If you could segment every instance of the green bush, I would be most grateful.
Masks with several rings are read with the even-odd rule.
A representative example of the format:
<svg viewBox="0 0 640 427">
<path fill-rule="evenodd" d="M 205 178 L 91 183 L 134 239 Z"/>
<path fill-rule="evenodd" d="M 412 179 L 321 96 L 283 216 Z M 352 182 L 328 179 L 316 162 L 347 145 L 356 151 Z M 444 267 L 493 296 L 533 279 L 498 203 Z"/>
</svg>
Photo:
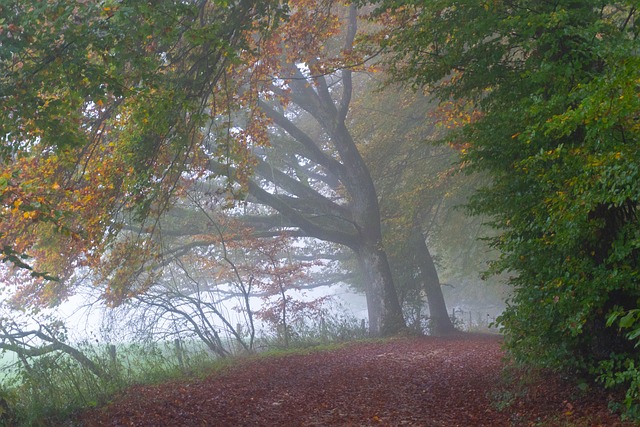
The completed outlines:
<svg viewBox="0 0 640 427">
<path fill-rule="evenodd" d="M 623 355 L 611 354 L 609 358 L 600 362 L 592 371 L 597 377 L 598 381 L 608 388 L 625 390 L 625 396 L 621 406 L 618 402 L 612 402 L 612 409 L 623 411 L 623 417 L 638 420 L 640 419 L 640 360 Z"/>
</svg>

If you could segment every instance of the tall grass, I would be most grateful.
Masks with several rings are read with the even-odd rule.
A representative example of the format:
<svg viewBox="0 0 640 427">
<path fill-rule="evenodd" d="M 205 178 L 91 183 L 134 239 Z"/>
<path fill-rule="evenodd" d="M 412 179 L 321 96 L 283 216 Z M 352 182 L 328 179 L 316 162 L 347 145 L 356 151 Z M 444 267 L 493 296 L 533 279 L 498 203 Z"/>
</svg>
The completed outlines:
<svg viewBox="0 0 640 427">
<path fill-rule="evenodd" d="M 80 410 L 104 404 L 118 392 L 131 385 L 155 383 L 212 370 L 220 362 L 203 350 L 193 346 L 183 346 L 183 352 L 179 358 L 172 343 L 163 343 L 146 345 L 138 344 L 122 345 L 117 348 L 115 360 L 107 346 L 95 346 L 85 343 L 79 347 L 84 353 L 103 367 L 106 375 L 98 377 L 72 358 L 65 354 L 53 353 L 28 360 L 24 363 L 15 363 L 4 369 L 10 371 L 0 385 L 0 426 L 61 426 Z"/>
<path fill-rule="evenodd" d="M 293 348 L 303 348 L 316 346 L 357 340 L 366 338 L 368 334 L 367 330 L 359 320 L 349 315 L 326 313 L 326 315 L 321 317 L 302 317 L 295 320 L 288 325 L 288 340 L 284 339 L 282 328 L 276 328 L 270 333 L 265 333 L 257 340 L 256 348 L 260 350 L 283 349 L 288 347 Z"/>
</svg>

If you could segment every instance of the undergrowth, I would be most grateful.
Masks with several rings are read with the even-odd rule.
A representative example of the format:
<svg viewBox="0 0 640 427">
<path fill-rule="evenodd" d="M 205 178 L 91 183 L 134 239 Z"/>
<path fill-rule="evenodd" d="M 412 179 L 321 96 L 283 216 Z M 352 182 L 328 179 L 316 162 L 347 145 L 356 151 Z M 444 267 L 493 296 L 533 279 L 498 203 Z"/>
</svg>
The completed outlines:
<svg viewBox="0 0 640 427">
<path fill-rule="evenodd" d="M 85 343 L 78 348 L 104 369 L 104 375 L 97 376 L 68 355 L 53 353 L 16 362 L 8 368 L 12 373 L 0 386 L 0 426 L 53 426 L 62 425 L 77 412 L 83 409 L 102 405 L 110 400 L 116 393 L 133 384 L 146 384 L 157 383 L 185 376 L 208 372 L 225 362 L 212 358 L 203 351 L 193 352 L 182 358 L 180 364 L 165 344 L 139 345 L 121 346 L 114 360 L 106 348 L 98 348 Z"/>
</svg>

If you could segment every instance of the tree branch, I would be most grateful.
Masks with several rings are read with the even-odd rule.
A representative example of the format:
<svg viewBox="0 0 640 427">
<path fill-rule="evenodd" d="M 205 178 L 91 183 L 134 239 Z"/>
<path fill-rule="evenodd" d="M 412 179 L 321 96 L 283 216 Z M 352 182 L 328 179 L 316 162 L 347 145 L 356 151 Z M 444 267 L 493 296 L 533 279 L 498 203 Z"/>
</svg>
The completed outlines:
<svg viewBox="0 0 640 427">
<path fill-rule="evenodd" d="M 338 111 L 338 119 L 340 122 L 344 122 L 348 113 L 352 95 L 352 70 L 348 68 L 344 68 L 342 71 L 343 89 L 342 97 Z M 350 54 L 353 49 L 353 44 L 357 30 L 357 11 L 355 5 L 351 4 L 349 10 L 347 33 L 344 48 L 345 54 Z"/>
</svg>

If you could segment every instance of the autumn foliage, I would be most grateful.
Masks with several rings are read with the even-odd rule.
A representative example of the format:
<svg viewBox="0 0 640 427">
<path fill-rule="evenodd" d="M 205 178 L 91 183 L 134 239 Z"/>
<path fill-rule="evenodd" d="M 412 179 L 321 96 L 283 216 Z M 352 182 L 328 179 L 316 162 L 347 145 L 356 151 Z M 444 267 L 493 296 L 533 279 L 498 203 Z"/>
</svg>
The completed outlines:
<svg viewBox="0 0 640 427">
<path fill-rule="evenodd" d="M 0 114 L 2 137 L 0 188 L 1 213 L 0 244 L 4 261 L 33 273 L 32 292 L 42 303 L 62 296 L 72 270 L 84 267 L 97 268 L 105 256 L 121 256 L 126 245 L 136 268 L 154 256 L 151 240 L 140 254 L 134 251 L 154 234 L 156 221 L 175 201 L 176 189 L 182 184 L 183 172 L 196 168 L 202 158 L 201 127 L 206 116 L 221 113 L 211 106 L 217 82 L 235 56 L 240 39 L 232 34 L 252 27 L 273 5 L 268 2 L 224 10 L 215 1 L 192 4 L 165 1 L 153 5 L 84 1 L 55 4 L 13 1 L 1 5 L 2 68 L 8 71 L 0 81 L 3 104 Z M 117 237 L 123 224 L 134 224 L 146 231 L 138 239 Z M 120 297 L 128 294 L 115 283 L 108 292 Z M 58 278 L 58 286 L 41 280 Z M 119 274 L 115 271 L 103 274 L 107 277 Z M 52 286 L 61 295 L 47 291 Z"/>
</svg>

